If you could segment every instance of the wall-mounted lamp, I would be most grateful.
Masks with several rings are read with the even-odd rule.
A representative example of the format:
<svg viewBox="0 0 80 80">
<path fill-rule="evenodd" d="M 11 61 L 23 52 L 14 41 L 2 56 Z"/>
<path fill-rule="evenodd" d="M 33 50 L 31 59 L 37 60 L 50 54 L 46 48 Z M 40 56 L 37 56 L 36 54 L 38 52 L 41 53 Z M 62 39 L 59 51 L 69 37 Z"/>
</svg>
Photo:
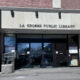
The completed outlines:
<svg viewBox="0 0 80 80">
<path fill-rule="evenodd" d="M 11 10 L 11 17 L 14 18 L 14 12 L 15 11 Z"/>
<path fill-rule="evenodd" d="M 61 19 L 61 12 L 58 12 L 59 19 Z"/>
<path fill-rule="evenodd" d="M 37 10 L 35 13 L 36 18 L 39 18 L 39 15 Z"/>
</svg>

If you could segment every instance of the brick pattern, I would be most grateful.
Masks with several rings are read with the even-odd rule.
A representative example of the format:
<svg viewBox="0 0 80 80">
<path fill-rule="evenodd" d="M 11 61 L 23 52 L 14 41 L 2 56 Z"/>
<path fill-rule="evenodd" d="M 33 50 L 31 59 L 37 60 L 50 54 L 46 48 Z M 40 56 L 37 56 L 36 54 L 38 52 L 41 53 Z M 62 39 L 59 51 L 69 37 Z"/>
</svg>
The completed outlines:
<svg viewBox="0 0 80 80">
<path fill-rule="evenodd" d="M 30 7 L 35 8 L 33 7 L 38 8 L 52 8 L 52 0 L 0 0 L 0 6 L 6 6 L 15 7 L 13 6 L 18 7 Z"/>
<path fill-rule="evenodd" d="M 62 9 L 80 9 L 80 0 L 62 0 L 62 4 L 61 5 Z"/>
<path fill-rule="evenodd" d="M 17 7 L 21 7 L 34 8 L 53 8 L 52 4 L 52 0 L 0 0 L 0 6 L 4 6 Z M 80 0 L 61 0 L 61 8 L 64 9 L 80 9 Z M 53 0 L 53 1 L 54 1 L 55 0 Z"/>
</svg>

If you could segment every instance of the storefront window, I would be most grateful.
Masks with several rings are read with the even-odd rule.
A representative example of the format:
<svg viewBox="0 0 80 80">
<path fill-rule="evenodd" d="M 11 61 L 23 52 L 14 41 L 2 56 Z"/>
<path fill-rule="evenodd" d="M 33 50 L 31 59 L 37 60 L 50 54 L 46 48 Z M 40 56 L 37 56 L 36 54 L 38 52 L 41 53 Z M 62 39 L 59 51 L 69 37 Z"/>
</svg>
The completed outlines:
<svg viewBox="0 0 80 80">
<path fill-rule="evenodd" d="M 68 38 L 69 44 L 68 42 L 69 46 L 69 54 L 70 62 L 70 66 L 78 66 L 78 36 L 76 35 L 69 35 Z"/>
<path fill-rule="evenodd" d="M 15 37 L 4 37 L 4 41 L 5 53 L 8 53 L 13 51 L 14 50 L 15 52 L 15 47 L 16 41 Z"/>
<path fill-rule="evenodd" d="M 29 43 L 18 43 L 18 47 L 16 48 L 18 48 L 18 52 L 20 55 L 27 54 L 27 53 L 29 50 Z"/>
</svg>

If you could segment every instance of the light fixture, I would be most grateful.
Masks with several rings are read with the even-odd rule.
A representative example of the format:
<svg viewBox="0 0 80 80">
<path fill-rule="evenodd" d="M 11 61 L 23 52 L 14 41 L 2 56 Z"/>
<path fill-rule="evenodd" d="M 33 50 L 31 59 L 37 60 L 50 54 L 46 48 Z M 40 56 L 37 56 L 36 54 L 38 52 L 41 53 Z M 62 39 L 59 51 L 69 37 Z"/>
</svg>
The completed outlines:
<svg viewBox="0 0 80 80">
<path fill-rule="evenodd" d="M 37 10 L 35 13 L 36 18 L 39 18 L 39 15 Z"/>
<path fill-rule="evenodd" d="M 59 19 L 61 19 L 61 12 L 58 12 Z"/>
<path fill-rule="evenodd" d="M 11 10 L 11 17 L 14 18 L 14 12 L 15 11 Z"/>
</svg>

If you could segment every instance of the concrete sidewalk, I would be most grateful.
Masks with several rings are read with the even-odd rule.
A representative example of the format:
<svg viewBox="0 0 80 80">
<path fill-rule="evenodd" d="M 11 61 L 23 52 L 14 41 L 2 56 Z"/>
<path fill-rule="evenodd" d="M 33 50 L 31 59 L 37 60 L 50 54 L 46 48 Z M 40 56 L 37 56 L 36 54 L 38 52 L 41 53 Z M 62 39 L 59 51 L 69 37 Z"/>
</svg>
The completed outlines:
<svg viewBox="0 0 80 80">
<path fill-rule="evenodd" d="M 80 80 L 80 68 L 78 67 L 68 67 L 66 68 L 29 68 L 25 69 L 27 68 L 17 70 L 13 73 L 9 74 L 1 74 L 0 72 L 0 80 Z"/>
</svg>

